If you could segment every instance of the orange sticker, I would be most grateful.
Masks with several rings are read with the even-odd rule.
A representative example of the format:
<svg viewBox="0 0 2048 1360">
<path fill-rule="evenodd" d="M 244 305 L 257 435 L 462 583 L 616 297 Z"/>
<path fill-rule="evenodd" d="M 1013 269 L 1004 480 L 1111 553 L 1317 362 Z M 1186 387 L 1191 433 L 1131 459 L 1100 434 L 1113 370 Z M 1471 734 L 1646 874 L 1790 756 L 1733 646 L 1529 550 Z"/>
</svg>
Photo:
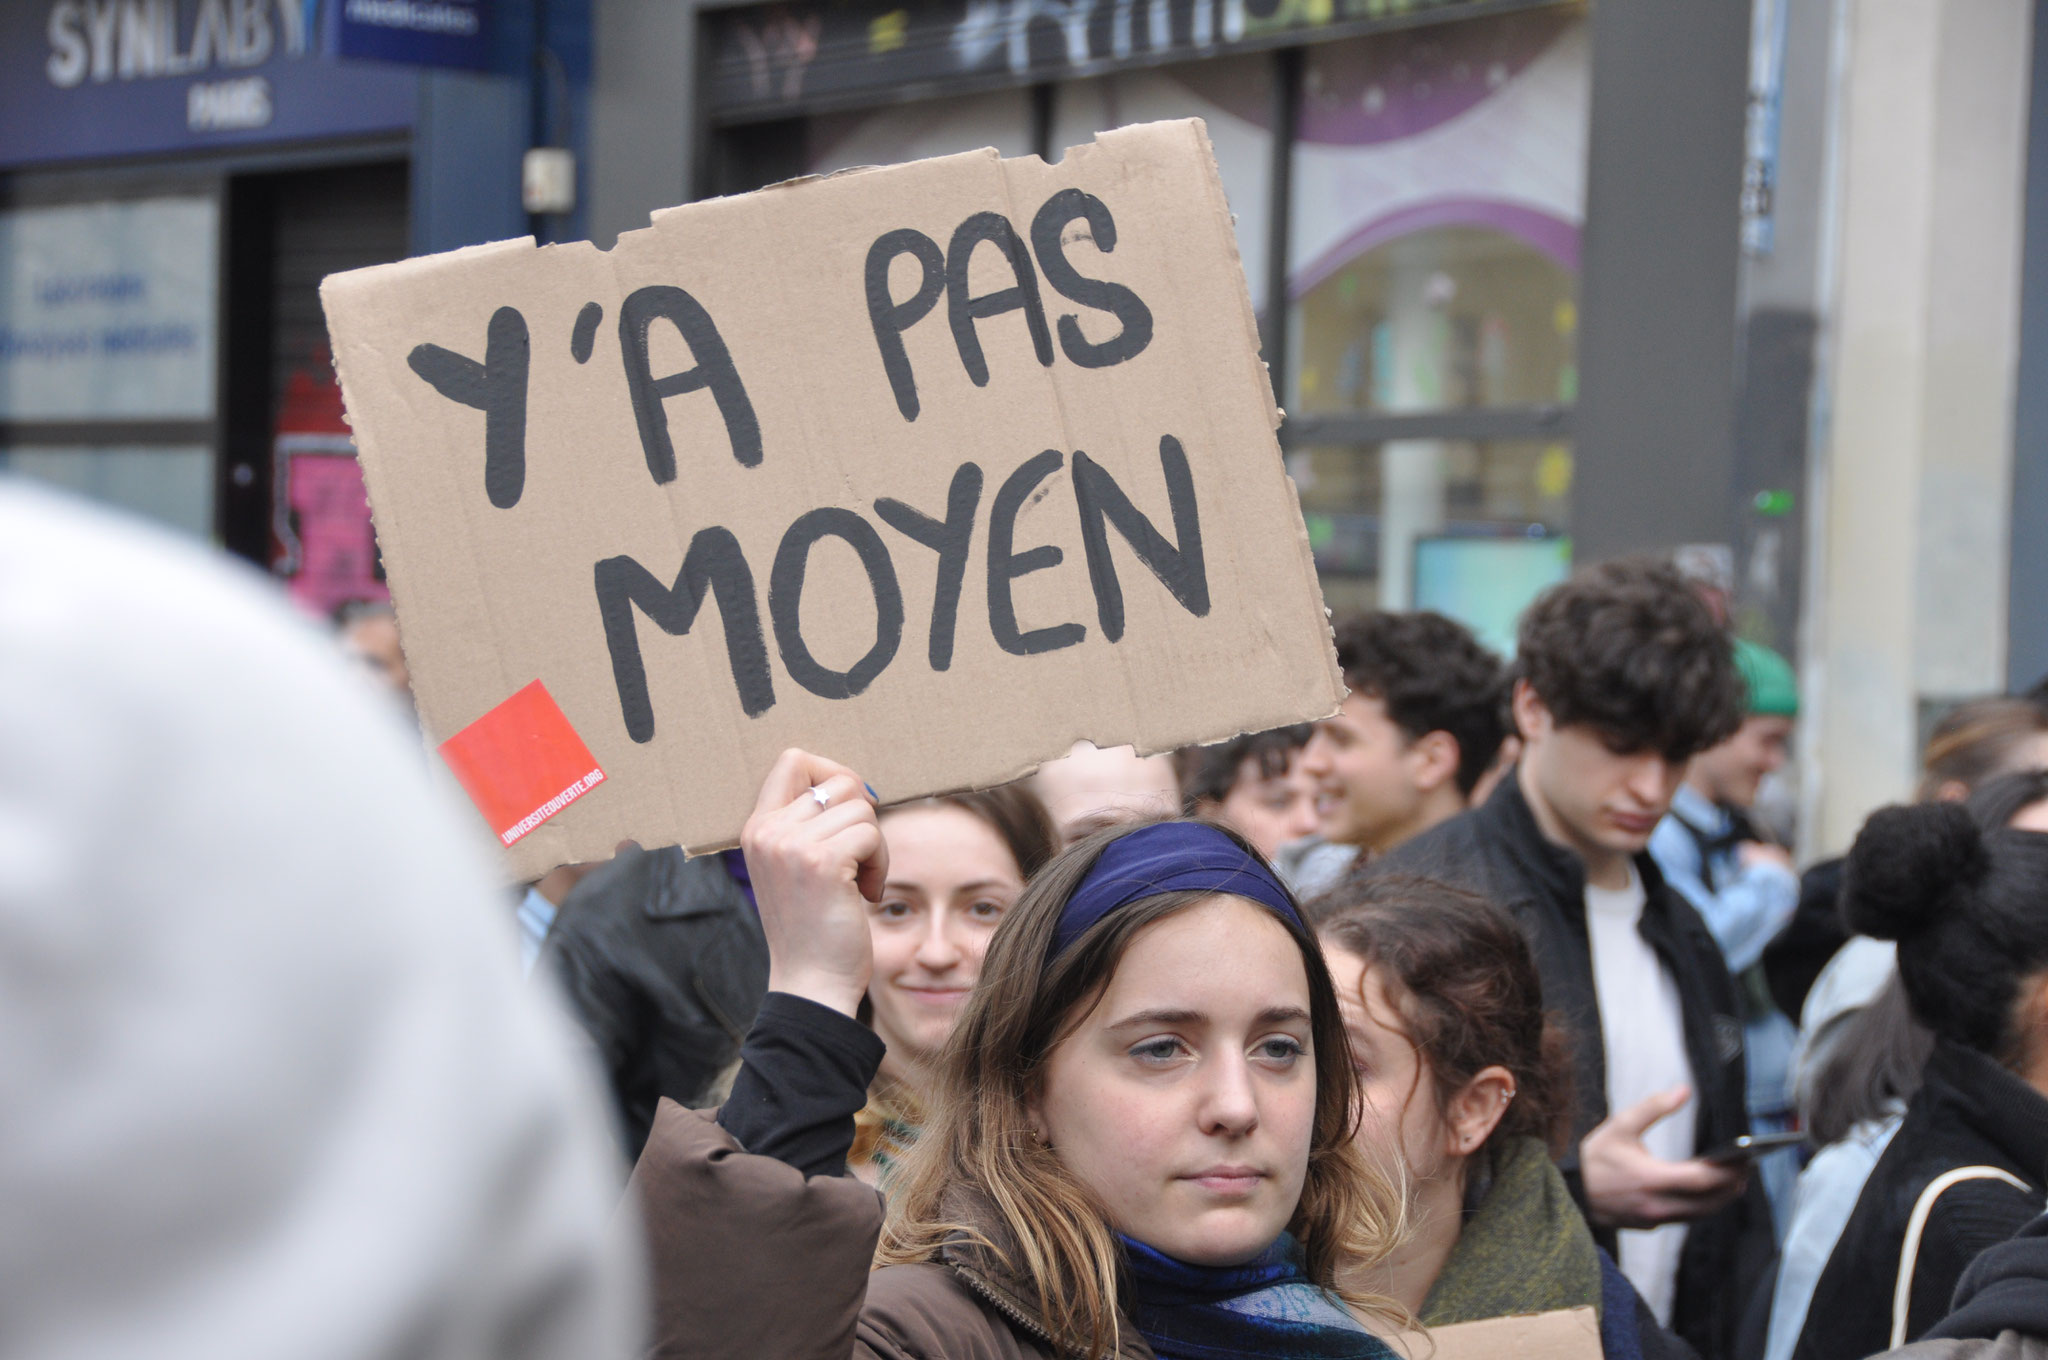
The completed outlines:
<svg viewBox="0 0 2048 1360">
<path fill-rule="evenodd" d="M 536 680 L 443 743 L 438 750 L 502 844 L 508 847 L 604 780 L 604 773 L 543 684 Z"/>
</svg>

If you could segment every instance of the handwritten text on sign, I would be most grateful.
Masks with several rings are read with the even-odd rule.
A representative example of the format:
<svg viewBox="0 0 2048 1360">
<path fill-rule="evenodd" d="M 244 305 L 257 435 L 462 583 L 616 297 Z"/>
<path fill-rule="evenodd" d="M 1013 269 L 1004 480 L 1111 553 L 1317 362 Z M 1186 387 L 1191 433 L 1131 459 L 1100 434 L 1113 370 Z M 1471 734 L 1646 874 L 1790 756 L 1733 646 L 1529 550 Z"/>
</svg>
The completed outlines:
<svg viewBox="0 0 2048 1360">
<path fill-rule="evenodd" d="M 496 246 L 335 277 L 322 290 L 427 729 L 452 732 L 522 685 L 542 679 L 607 772 L 606 785 L 521 841 L 522 866 L 607 848 L 619 837 L 703 846 L 730 839 L 774 750 L 799 741 L 859 765 L 892 798 L 1007 779 L 1083 736 L 1162 747 L 1326 712 L 1338 695 L 1300 519 L 1271 438 L 1273 415 L 1214 166 L 1198 123 L 1112 133 L 1056 166 L 979 154 L 789 186 L 672 211 L 613 248 Z M 899 662 L 906 626 L 924 631 L 923 664 Z"/>
<path fill-rule="evenodd" d="M 932 238 L 910 227 L 889 231 L 869 247 L 864 274 L 867 309 L 888 384 L 904 421 L 916 420 L 920 402 L 903 332 L 931 314 L 944 295 L 947 322 L 963 368 L 977 388 L 990 383 L 977 323 L 1022 311 L 1039 365 L 1056 362 L 1038 271 L 1062 297 L 1115 316 L 1120 328 L 1103 342 L 1088 341 L 1074 313 L 1057 318 L 1059 345 L 1068 360 L 1085 368 L 1109 367 L 1142 352 L 1152 335 L 1151 311 L 1130 288 L 1084 276 L 1066 257 L 1060 235 L 1069 222 L 1085 221 L 1099 250 L 1115 249 L 1115 219 L 1102 201 L 1072 187 L 1055 192 L 1030 222 L 1030 247 L 1001 213 L 979 211 L 958 224 L 944 253 Z M 769 577 L 768 604 L 779 653 L 791 679 L 816 695 L 837 700 L 859 695 L 892 662 L 900 646 L 906 610 L 890 551 L 872 523 L 851 509 L 821 506 L 798 517 L 781 538 Z M 746 714 L 757 717 L 775 705 L 775 695 L 750 564 L 730 529 L 713 525 L 695 533 L 672 586 L 629 555 L 605 558 L 594 565 L 595 588 L 625 728 L 636 742 L 652 741 L 656 729 L 635 622 L 636 607 L 671 635 L 688 634 L 708 593 L 719 609 L 733 679 Z M 764 457 L 760 426 L 740 371 L 708 310 L 681 287 L 651 284 L 626 296 L 615 323 L 632 410 L 649 475 L 657 486 L 676 481 L 677 465 L 665 399 L 708 391 L 738 464 L 756 467 Z M 1110 642 L 1124 634 L 1122 593 L 1106 538 L 1112 524 L 1177 600 L 1197 617 L 1209 612 L 1209 591 L 1188 460 L 1170 433 L 1159 440 L 1175 537 L 1168 542 L 1107 471 L 1080 450 L 1073 454 L 1073 477 L 1097 618 Z M 493 507 L 512 509 L 524 493 L 531 342 L 527 320 L 507 305 L 491 316 L 481 362 L 428 342 L 410 351 L 409 366 L 443 396 L 484 413 L 483 489 Z M 1015 515 L 1028 496 L 1063 464 L 1056 448 L 1030 458 L 1008 475 L 994 498 L 987 538 L 989 626 L 998 646 L 1020 656 L 1079 644 L 1087 632 L 1079 622 L 1022 631 L 1010 591 L 1015 577 L 1060 563 L 1058 547 L 1014 548 Z M 958 605 L 985 477 L 983 467 L 968 460 L 955 470 L 942 516 L 931 515 L 893 497 L 875 502 L 877 517 L 938 556 L 939 584 L 930 622 L 929 665 L 936 672 L 950 667 Z M 804 642 L 799 613 L 811 547 L 829 535 L 853 547 L 874 600 L 878 626 L 873 646 L 842 672 L 820 664 Z M 654 374 L 648 338 L 658 322 L 672 325 L 695 361 L 687 370 Z M 997 247 L 1013 282 L 977 296 L 969 284 L 968 265 L 981 244 Z M 589 362 L 605 309 L 593 300 L 579 310 L 567 347 L 578 364 Z M 898 300 L 888 287 L 891 262 L 907 254 L 921 269 L 916 293 Z"/>
</svg>

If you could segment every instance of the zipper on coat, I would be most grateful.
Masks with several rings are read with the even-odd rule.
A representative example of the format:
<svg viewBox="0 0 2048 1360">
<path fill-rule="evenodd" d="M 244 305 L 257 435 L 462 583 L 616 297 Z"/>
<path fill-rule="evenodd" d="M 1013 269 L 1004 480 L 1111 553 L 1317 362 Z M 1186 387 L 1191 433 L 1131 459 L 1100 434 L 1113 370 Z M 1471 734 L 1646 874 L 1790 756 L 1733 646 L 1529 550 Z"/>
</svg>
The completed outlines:
<svg viewBox="0 0 2048 1360">
<path fill-rule="evenodd" d="M 994 1286 L 982 1280 L 968 1269 L 955 1265 L 950 1268 L 959 1279 L 1006 1318 L 1023 1330 L 1041 1339 L 1058 1353 L 1078 1356 L 1080 1352 L 1061 1346 L 1044 1326 L 1024 1313 L 1020 1307 L 1001 1295 Z M 1120 1357 L 1126 1355 L 1119 1335 L 1116 1339 L 1113 1356 Z"/>
</svg>

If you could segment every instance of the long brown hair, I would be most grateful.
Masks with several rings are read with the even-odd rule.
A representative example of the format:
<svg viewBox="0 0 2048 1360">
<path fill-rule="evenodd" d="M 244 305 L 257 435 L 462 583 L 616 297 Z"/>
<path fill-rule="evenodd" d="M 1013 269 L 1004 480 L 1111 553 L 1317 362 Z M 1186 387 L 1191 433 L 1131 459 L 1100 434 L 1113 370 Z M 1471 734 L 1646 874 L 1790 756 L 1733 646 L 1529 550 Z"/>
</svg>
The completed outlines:
<svg viewBox="0 0 2048 1360">
<path fill-rule="evenodd" d="M 1923 750 L 1923 774 L 1915 794 L 1921 802 L 1938 799 L 1951 781 L 1969 790 L 2004 771 L 2021 744 L 2048 731 L 2048 711 L 2027 699 L 1996 696 L 1966 701 L 1955 706 L 1936 723 Z"/>
<path fill-rule="evenodd" d="M 1414 874 L 1356 874 L 1308 905 L 1312 924 L 1330 943 L 1386 970 L 1392 998 L 1435 1084 L 1436 1107 L 1441 1110 L 1487 1066 L 1500 1065 L 1513 1075 L 1516 1096 L 1488 1139 L 1526 1135 L 1540 1139 L 1557 1155 L 1570 1140 L 1572 1107 L 1569 1041 L 1560 1024 L 1544 1010 L 1540 979 L 1526 939 L 1512 918 L 1480 896 L 1443 882 Z"/>
<path fill-rule="evenodd" d="M 1797 1093 L 1808 1133 L 1817 1147 L 1826 1147 L 1847 1137 L 1857 1124 L 1890 1115 L 1910 1101 L 1922 1084 L 1923 1069 L 1936 1043 L 1932 1032 L 1915 1017 L 1896 969 L 1868 1004 L 1818 1032 L 1831 1037 Z"/>
<path fill-rule="evenodd" d="M 1042 801 L 1025 783 L 1019 781 L 990 789 L 946 794 L 895 804 L 881 810 L 881 816 L 918 808 L 954 808 L 965 812 L 991 828 L 1010 853 L 1025 884 L 1050 861 L 1059 846 L 1056 828 Z M 869 1103 L 856 1115 L 855 1140 L 848 1159 L 851 1166 L 867 1163 L 898 1130 L 919 1130 L 926 1119 L 919 1095 L 903 1082 L 878 1075 L 871 1085 Z M 863 1024 L 872 1024 L 872 1003 L 864 996 L 856 1016 Z"/>
<path fill-rule="evenodd" d="M 932 1261 L 947 1242 L 965 1233 L 989 1249 L 997 1244 L 962 1216 L 957 1196 L 963 1189 L 985 1201 L 1016 1255 L 1004 1265 L 1030 1283 L 1039 1311 L 1060 1347 L 1097 1358 L 1117 1346 L 1120 1250 L 1099 1200 L 1032 1131 L 1028 1113 L 1042 1092 L 1048 1059 L 1093 1009 L 1130 944 L 1146 927 L 1215 896 L 1206 892 L 1170 892 L 1138 901 L 1109 914 L 1056 957 L 1048 957 L 1061 912 L 1108 846 L 1149 822 L 1107 828 L 1063 852 L 1033 882 L 995 931 L 977 986 L 940 1059 L 931 1094 L 930 1123 L 904 1162 L 877 1253 L 878 1266 Z M 1395 1244 L 1404 1204 L 1397 1188 L 1370 1170 L 1355 1146 L 1355 1083 L 1335 991 L 1313 935 L 1276 914 L 1300 947 L 1308 982 L 1316 1102 L 1306 1179 L 1289 1229 L 1301 1243 L 1312 1280 L 1336 1290 L 1338 1265 L 1381 1260 Z M 1255 858 L 1257 852 L 1238 834 L 1219 827 Z"/>
</svg>

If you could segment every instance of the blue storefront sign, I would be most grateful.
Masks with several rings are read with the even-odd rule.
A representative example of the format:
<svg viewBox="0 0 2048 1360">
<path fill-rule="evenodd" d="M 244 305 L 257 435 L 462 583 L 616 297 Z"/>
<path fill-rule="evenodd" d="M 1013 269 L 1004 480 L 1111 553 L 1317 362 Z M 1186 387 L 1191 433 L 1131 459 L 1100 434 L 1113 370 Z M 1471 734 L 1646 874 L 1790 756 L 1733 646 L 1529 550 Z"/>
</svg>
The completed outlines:
<svg viewBox="0 0 2048 1360">
<path fill-rule="evenodd" d="M 413 127 L 418 105 L 418 76 L 403 66 L 337 59 L 338 0 L 8 0 L 0 5 L 0 167 L 399 131 Z"/>
<path fill-rule="evenodd" d="M 338 0 L 338 48 L 340 55 L 421 65 L 487 69 L 492 65 L 488 27 L 489 7 L 485 0 Z"/>
</svg>

